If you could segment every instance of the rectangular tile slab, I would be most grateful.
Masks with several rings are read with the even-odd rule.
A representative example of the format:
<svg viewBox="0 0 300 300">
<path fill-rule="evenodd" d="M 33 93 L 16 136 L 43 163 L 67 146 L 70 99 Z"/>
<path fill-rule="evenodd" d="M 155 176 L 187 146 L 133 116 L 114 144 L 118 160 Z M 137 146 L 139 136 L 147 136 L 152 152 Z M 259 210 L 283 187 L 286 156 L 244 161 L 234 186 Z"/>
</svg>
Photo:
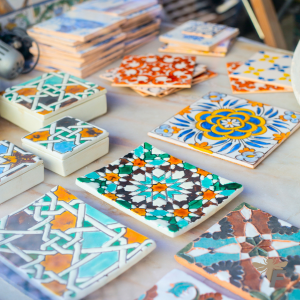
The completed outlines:
<svg viewBox="0 0 300 300">
<path fill-rule="evenodd" d="M 228 27 L 225 25 L 210 23 L 199 21 L 190 21 L 188 26 L 185 27 L 182 32 L 183 33 L 187 35 L 196 36 L 200 36 L 208 38 L 211 38 L 226 28 Z"/>
</svg>

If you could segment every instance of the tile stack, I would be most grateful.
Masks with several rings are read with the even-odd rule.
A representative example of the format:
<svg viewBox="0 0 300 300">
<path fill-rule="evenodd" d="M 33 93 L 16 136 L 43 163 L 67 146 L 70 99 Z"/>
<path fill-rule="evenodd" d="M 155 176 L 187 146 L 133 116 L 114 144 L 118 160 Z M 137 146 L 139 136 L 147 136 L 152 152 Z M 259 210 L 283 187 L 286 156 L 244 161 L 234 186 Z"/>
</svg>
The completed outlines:
<svg viewBox="0 0 300 300">
<path fill-rule="evenodd" d="M 199 21 L 189 21 L 166 33 L 161 35 L 159 39 L 166 44 L 159 49 L 160 52 L 165 52 L 180 53 L 196 55 L 204 55 L 222 57 L 226 56 L 227 53 L 235 38 L 239 34 L 239 30 L 236 28 L 229 27 L 225 25 L 216 24 Z"/>
<path fill-rule="evenodd" d="M 216 76 L 217 74 L 207 69 L 205 65 L 197 63 L 195 56 L 186 56 L 176 55 L 172 56 L 168 55 L 153 55 L 150 54 L 142 56 L 128 55 L 123 58 L 121 65 L 117 68 L 110 69 L 100 75 L 101 78 L 112 82 L 112 86 L 129 87 L 141 95 L 146 96 L 150 95 L 159 97 L 163 97 L 185 88 L 191 88 L 192 85 L 205 81 Z"/>
<path fill-rule="evenodd" d="M 27 32 L 39 42 L 40 50 L 40 59 L 36 68 L 41 71 L 48 72 L 56 69 L 64 71 L 81 78 L 85 78 L 119 58 L 126 53 L 150 41 L 158 32 L 160 24 L 159 16 L 161 9 L 156 0 L 148 0 L 141 3 L 135 0 L 130 0 L 106 1 L 97 0 L 74 6 L 74 9 L 59 16 L 36 25 Z M 39 53 L 37 47 L 33 47 L 31 51 L 36 57 Z"/>
</svg>

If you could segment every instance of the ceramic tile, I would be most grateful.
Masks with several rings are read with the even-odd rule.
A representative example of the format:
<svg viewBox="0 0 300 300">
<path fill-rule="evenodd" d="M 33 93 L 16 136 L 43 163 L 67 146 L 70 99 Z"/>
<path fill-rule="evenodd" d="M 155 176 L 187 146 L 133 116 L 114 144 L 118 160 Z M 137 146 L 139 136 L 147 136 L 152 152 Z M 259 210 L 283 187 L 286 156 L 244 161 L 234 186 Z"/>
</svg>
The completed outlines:
<svg viewBox="0 0 300 300">
<path fill-rule="evenodd" d="M 7 181 L 12 179 L 25 173 L 41 164 L 42 164 L 42 160 L 37 156 L 18 147 L 12 143 L 3 139 L 0 143 L 0 185 Z"/>
<path fill-rule="evenodd" d="M 187 35 L 196 36 L 200 36 L 210 38 L 214 37 L 215 35 L 219 33 L 226 28 L 228 27 L 220 24 L 208 23 L 200 21 L 192 21 L 183 29 L 182 33 Z"/>
<path fill-rule="evenodd" d="M 183 31 L 188 27 L 192 25 L 194 21 L 189 21 L 176 28 L 164 34 L 160 35 L 159 40 L 165 43 L 172 43 L 184 46 L 193 49 L 207 51 L 212 51 L 217 45 L 226 40 L 233 38 L 239 34 L 239 30 L 234 28 L 228 27 L 217 34 L 212 38 L 208 38 L 197 36 L 193 36 L 184 34 Z"/>
<path fill-rule="evenodd" d="M 175 257 L 178 262 L 236 293 L 246 299 L 270 299 L 274 300 L 285 299 L 299 299 L 297 298 L 287 298 L 283 297 L 284 293 L 291 293 L 299 296 L 299 287 L 298 287 L 300 264 L 299 254 L 300 246 L 300 230 L 291 224 L 246 203 L 242 203 L 204 233 L 177 253 Z M 272 275 L 274 269 L 283 269 L 285 273 L 282 280 L 277 280 L 274 287 L 270 286 Z M 289 291 L 293 286 L 295 286 L 295 290 Z"/>
<path fill-rule="evenodd" d="M 154 55 L 148 54 L 150 55 L 141 56 L 129 55 L 124 57 L 115 77 L 113 85 L 118 86 L 148 86 L 177 87 L 190 87 L 194 70 L 196 58 L 192 56 L 186 56 Z"/>
<path fill-rule="evenodd" d="M 14 213 L 5 217 L 0 220 L 0 260 L 10 264 L 13 269 L 26 278 L 42 291 L 57 297 L 56 299 L 80 299 L 99 288 L 125 271 L 152 251 L 155 247 L 155 242 L 125 226 L 119 223 L 82 201 L 60 186 L 58 186 L 32 203 Z"/>
<path fill-rule="evenodd" d="M 274 150 L 300 126 L 300 113 L 298 113 L 256 102 L 217 92 L 210 92 L 199 100 L 191 105 L 185 108 L 148 134 L 150 136 L 216 157 L 251 168 L 254 168 Z"/>
<path fill-rule="evenodd" d="M 71 105 L 88 97 L 100 95 L 104 93 L 105 89 L 93 83 L 62 72 L 56 71 L 46 73 L 31 80 L 15 86 L 8 88 L 2 93 L 2 97 L 6 100 L 25 109 L 27 109 L 43 118 L 52 117 L 53 114 Z"/>
<path fill-rule="evenodd" d="M 149 18 L 159 17 L 162 9 L 161 5 L 155 5 L 150 7 L 133 13 L 127 16 L 126 17 L 127 22 L 125 23 L 127 27 L 129 23 L 131 24 L 135 22 L 139 22 L 141 20 Z"/>
<path fill-rule="evenodd" d="M 148 143 L 144 143 L 120 159 L 98 170 L 77 179 L 76 184 L 101 199 L 168 236 L 175 237 L 185 232 L 199 224 L 233 199 L 242 191 L 242 185 L 227 180 L 203 170 L 159 150 Z"/>
<path fill-rule="evenodd" d="M 232 298 L 227 297 L 218 292 L 210 287 L 204 283 L 197 280 L 191 276 L 180 270 L 174 269 L 167 274 L 160 280 L 150 289 L 144 294 L 140 296 L 137 300 L 176 300 L 180 299 L 203 300 L 232 300 Z"/>
<path fill-rule="evenodd" d="M 235 70 L 243 64 L 242 62 L 231 62 L 226 64 L 228 74 L 232 90 L 232 92 L 237 94 L 240 93 L 267 93 L 288 92 L 292 92 L 292 89 L 288 88 L 281 87 L 273 85 L 267 84 L 251 81 L 241 80 L 243 79 L 231 78 L 230 76 Z"/>
<path fill-rule="evenodd" d="M 65 117 L 29 134 L 22 138 L 22 142 L 38 149 L 40 149 L 51 155 L 61 159 L 65 159 L 103 139 L 108 136 L 108 132 L 103 129 L 96 126 L 71 117 Z"/>
<path fill-rule="evenodd" d="M 269 84 L 273 84 L 279 86 L 292 88 L 290 74 L 291 70 L 292 56 L 276 53 L 265 51 L 260 51 L 255 54 L 245 63 L 236 69 L 231 75 L 231 77 L 236 78 Z"/>
</svg>

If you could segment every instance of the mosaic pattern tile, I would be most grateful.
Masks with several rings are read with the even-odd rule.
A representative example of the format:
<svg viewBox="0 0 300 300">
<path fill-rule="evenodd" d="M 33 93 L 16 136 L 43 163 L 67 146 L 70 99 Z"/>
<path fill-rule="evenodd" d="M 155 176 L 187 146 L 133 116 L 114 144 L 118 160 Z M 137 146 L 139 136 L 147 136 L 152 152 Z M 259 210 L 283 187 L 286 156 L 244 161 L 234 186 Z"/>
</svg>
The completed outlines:
<svg viewBox="0 0 300 300">
<path fill-rule="evenodd" d="M 226 28 L 228 27 L 220 24 L 208 23 L 200 21 L 190 21 L 187 26 L 183 29 L 182 33 L 188 35 L 196 36 L 200 36 L 204 37 L 211 38 Z"/>
<path fill-rule="evenodd" d="M 82 201 L 60 186 L 56 186 L 49 192 L 24 208 L 1 219 L 0 224 L 0 260 L 8 262 L 16 268 L 17 272 L 33 281 L 43 291 L 47 291 L 53 295 L 60 296 L 64 299 L 80 299 L 102 286 L 122 273 L 129 267 L 135 264 L 155 248 L 155 242 L 119 223 Z"/>
<path fill-rule="evenodd" d="M 290 292 L 299 296 L 299 280 L 300 260 L 299 256 L 300 244 L 300 230 L 291 224 L 246 203 L 242 203 L 199 237 L 177 253 L 175 257 L 180 263 L 219 284 L 226 287 L 246 299 L 277 300 L 290 299 L 299 299 L 294 297 L 288 298 L 283 297 L 294 285 L 296 289 Z M 283 280 L 277 280 L 274 287 L 270 287 L 270 282 L 272 275 L 274 269 L 282 269 L 286 271 Z"/>
<path fill-rule="evenodd" d="M 288 55 L 282 55 L 282 54 L 264 51 L 260 51 L 252 56 L 247 62 L 243 64 L 235 70 L 231 75 L 231 77 L 236 78 L 269 84 L 273 84 L 279 86 L 291 88 L 291 79 L 290 75 L 291 71 L 292 56 Z"/>
<path fill-rule="evenodd" d="M 29 134 L 22 138 L 22 141 L 32 146 L 43 150 L 61 159 L 65 159 L 77 152 L 86 148 L 108 136 L 107 131 L 96 126 L 71 117 L 65 117 L 55 122 Z"/>
<path fill-rule="evenodd" d="M 231 62 L 226 64 L 228 74 L 233 94 L 234 93 L 269 93 L 276 92 L 274 93 L 281 92 L 292 92 L 292 89 L 288 88 L 281 87 L 273 85 L 256 82 L 252 81 L 248 81 L 236 78 L 231 78 L 230 75 L 239 67 L 244 63 L 241 62 Z"/>
<path fill-rule="evenodd" d="M 151 86 L 174 87 L 190 87 L 191 85 L 196 58 L 192 56 L 183 56 L 179 55 L 175 56 L 165 55 L 153 55 L 139 56 L 129 55 L 124 57 L 122 62 L 114 79 L 114 85 L 119 86 Z"/>
<path fill-rule="evenodd" d="M 95 95 L 101 91 L 105 90 L 104 88 L 90 82 L 62 72 L 49 72 L 31 80 L 15 86 L 13 86 L 5 90 L 2 94 L 3 98 L 26 109 L 28 109 L 42 117 L 46 115 L 48 117 L 61 108 L 64 108 L 88 97 Z"/>
<path fill-rule="evenodd" d="M 0 185 L 6 181 L 7 181 L 26 172 L 27 172 L 31 169 L 36 167 L 42 163 L 42 161 L 39 157 L 18 147 L 12 143 L 6 140 L 2 140 L 0 143 Z"/>
<path fill-rule="evenodd" d="M 218 292 L 210 287 L 204 283 L 197 280 L 191 276 L 180 270 L 174 269 L 167 274 L 160 280 L 150 289 L 145 293 L 135 300 L 178 300 L 182 299 L 191 300 L 232 300 L 232 298 L 227 297 Z"/>
<path fill-rule="evenodd" d="M 210 92 L 195 103 L 185 108 L 177 114 L 149 133 L 149 136 L 163 140 L 213 156 L 239 164 L 250 168 L 254 168 L 274 150 L 300 126 L 300 113 L 298 113 L 256 102 L 217 92 Z"/>
<path fill-rule="evenodd" d="M 178 236 L 199 224 L 237 196 L 243 189 L 241 185 L 227 180 L 203 170 L 159 150 L 148 143 L 144 143 L 120 159 L 98 170 L 77 179 L 76 184 L 101 199 L 159 231 L 172 237 Z"/>
</svg>

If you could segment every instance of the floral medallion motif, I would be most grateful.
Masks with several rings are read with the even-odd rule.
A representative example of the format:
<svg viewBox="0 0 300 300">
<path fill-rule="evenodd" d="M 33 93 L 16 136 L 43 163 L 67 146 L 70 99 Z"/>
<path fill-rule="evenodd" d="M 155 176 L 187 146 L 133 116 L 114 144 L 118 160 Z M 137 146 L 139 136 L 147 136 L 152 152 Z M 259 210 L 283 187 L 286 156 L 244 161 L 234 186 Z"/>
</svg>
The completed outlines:
<svg viewBox="0 0 300 300">
<path fill-rule="evenodd" d="M 198 101 L 182 110 L 176 115 L 149 133 L 150 136 L 170 142 L 214 156 L 252 168 L 259 164 L 265 157 L 268 152 L 272 151 L 293 132 L 300 127 L 300 114 L 264 104 L 216 92 L 211 92 Z"/>
<path fill-rule="evenodd" d="M 76 184 L 107 202 L 128 213 L 158 230 L 173 237 L 182 233 L 202 222 L 201 217 L 211 215 L 218 210 L 220 205 L 224 205 L 242 191 L 242 185 L 224 179 L 198 168 L 155 148 L 149 144 L 145 143 L 120 159 L 109 165 L 77 179 Z"/>
</svg>

